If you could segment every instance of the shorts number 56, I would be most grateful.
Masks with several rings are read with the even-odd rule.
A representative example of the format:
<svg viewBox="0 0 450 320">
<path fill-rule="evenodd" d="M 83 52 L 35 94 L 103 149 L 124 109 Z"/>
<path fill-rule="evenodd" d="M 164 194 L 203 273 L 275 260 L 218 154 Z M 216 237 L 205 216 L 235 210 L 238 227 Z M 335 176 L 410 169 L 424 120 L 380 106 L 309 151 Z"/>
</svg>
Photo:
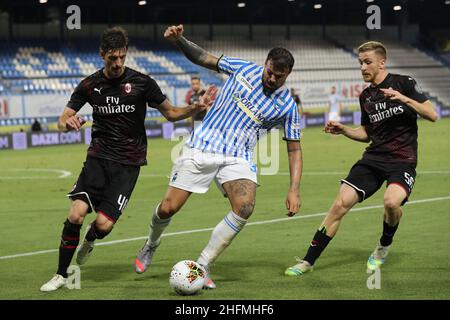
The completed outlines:
<svg viewBox="0 0 450 320">
<path fill-rule="evenodd" d="M 412 175 L 408 174 L 410 173 L 404 172 L 405 181 L 411 189 L 413 186 L 415 181 L 413 177 L 410 176 Z"/>
</svg>

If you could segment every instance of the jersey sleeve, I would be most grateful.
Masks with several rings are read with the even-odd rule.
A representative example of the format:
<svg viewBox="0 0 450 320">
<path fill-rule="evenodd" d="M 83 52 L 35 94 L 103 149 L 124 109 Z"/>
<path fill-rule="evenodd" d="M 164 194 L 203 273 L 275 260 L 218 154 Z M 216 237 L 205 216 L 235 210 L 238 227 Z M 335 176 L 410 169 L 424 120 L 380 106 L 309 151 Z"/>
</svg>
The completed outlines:
<svg viewBox="0 0 450 320">
<path fill-rule="evenodd" d="M 359 97 L 360 108 L 361 112 L 361 125 L 364 126 L 369 125 L 370 123 L 369 117 L 363 106 L 363 101 L 364 97 L 362 93 Z"/>
<path fill-rule="evenodd" d="M 153 79 L 149 77 L 145 91 L 145 99 L 148 104 L 148 106 L 154 108 L 161 104 L 165 99 L 166 101 L 166 97 L 162 92 L 159 86 L 154 79 Z"/>
<path fill-rule="evenodd" d="M 300 141 L 301 131 L 301 127 L 300 118 L 297 106 L 294 100 L 291 98 L 287 102 L 289 110 L 283 120 L 284 134 L 283 140 L 294 141 Z"/>
<path fill-rule="evenodd" d="M 83 79 L 78 85 L 73 92 L 68 103 L 67 102 L 67 107 L 68 107 L 78 112 L 84 105 L 88 100 L 88 95 L 86 83 Z"/>
<path fill-rule="evenodd" d="M 428 100 L 428 97 L 423 93 L 421 87 L 417 84 L 416 80 L 411 77 L 405 77 L 404 80 L 404 94 L 408 97 L 420 103 L 422 103 Z"/>
<path fill-rule="evenodd" d="M 231 76 L 243 66 L 246 65 L 250 64 L 250 62 L 245 60 L 235 58 L 231 58 L 224 55 L 222 55 L 219 59 L 217 67 L 218 71 L 226 74 L 230 76 Z"/>
</svg>

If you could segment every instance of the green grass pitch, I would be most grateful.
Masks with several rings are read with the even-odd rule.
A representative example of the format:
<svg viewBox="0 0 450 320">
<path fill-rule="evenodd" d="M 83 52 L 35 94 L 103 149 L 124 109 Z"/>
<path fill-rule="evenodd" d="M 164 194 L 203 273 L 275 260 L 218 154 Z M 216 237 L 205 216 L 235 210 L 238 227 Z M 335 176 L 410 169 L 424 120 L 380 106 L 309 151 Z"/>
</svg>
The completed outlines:
<svg viewBox="0 0 450 320">
<path fill-rule="evenodd" d="M 282 140 L 279 145 L 280 163 L 279 175 L 259 176 L 261 185 L 257 191 L 256 207 L 250 222 L 213 266 L 212 275 L 219 289 L 191 297 L 178 297 L 169 287 L 168 276 L 172 266 L 181 259 L 196 259 L 209 238 L 211 230 L 229 210 L 228 202 L 213 184 L 207 194 L 193 196 L 172 221 L 155 256 L 153 266 L 143 275 L 135 274 L 133 265 L 136 254 L 143 244 L 143 239 L 132 240 L 146 235 L 152 210 L 165 193 L 171 168 L 170 153 L 176 142 L 149 139 L 149 165 L 143 168 L 135 190 L 127 208 L 112 233 L 105 239 L 98 242 L 107 244 L 96 247 L 90 260 L 81 269 L 81 290 L 62 289 L 56 292 L 46 294 L 39 292 L 39 287 L 56 272 L 57 251 L 43 251 L 57 249 L 62 225 L 68 213 L 69 201 L 65 196 L 75 182 L 85 157 L 86 145 L 46 147 L 22 151 L 0 151 L 0 299 L 187 299 L 191 300 L 218 299 L 450 299 L 450 138 L 450 118 L 433 123 L 419 121 L 419 160 L 416 184 L 409 204 L 404 207 L 404 215 L 388 258 L 381 271 L 381 289 L 368 290 L 367 285 L 366 260 L 379 238 L 382 225 L 382 190 L 356 207 L 359 211 L 351 212 L 346 216 L 337 235 L 317 262 L 315 271 L 300 278 L 288 278 L 283 275 L 285 268 L 295 263 L 294 256 L 303 256 L 315 231 L 336 195 L 339 185 L 339 179 L 345 176 L 352 164 L 360 158 L 365 144 L 350 141 L 344 137 L 332 137 L 324 134 L 321 128 L 306 128 L 303 133 L 304 173 L 301 186 L 302 208 L 296 218 L 277 221 L 270 220 L 286 218 L 285 201 L 289 182 L 286 147 Z M 95 215 L 89 215 L 86 222 L 91 221 Z M 116 240 L 127 240 L 122 242 L 109 243 Z"/>
</svg>

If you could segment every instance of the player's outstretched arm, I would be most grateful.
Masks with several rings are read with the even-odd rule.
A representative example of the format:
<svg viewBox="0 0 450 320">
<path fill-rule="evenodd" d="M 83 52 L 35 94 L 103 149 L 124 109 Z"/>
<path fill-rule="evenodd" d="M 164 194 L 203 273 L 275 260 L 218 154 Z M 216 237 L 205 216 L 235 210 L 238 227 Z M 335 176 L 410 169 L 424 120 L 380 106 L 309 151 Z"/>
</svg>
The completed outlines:
<svg viewBox="0 0 450 320">
<path fill-rule="evenodd" d="M 173 42 L 184 54 L 190 61 L 201 66 L 212 70 L 218 72 L 217 68 L 217 64 L 219 59 L 194 43 L 186 39 L 183 35 L 183 25 L 176 26 L 171 26 L 166 29 L 164 36 L 167 40 Z"/>
<path fill-rule="evenodd" d="M 364 126 L 363 126 L 356 128 L 351 128 L 340 123 L 341 122 L 333 121 L 328 121 L 325 126 L 324 131 L 327 133 L 334 134 L 332 135 L 337 135 L 341 134 L 353 140 L 361 142 L 370 142 L 370 138 Z"/>
<path fill-rule="evenodd" d="M 86 121 L 80 117 L 76 115 L 76 111 L 70 108 L 66 107 L 63 112 L 58 121 L 58 129 L 65 132 L 74 130 L 78 131 L 81 127 Z"/>
<path fill-rule="evenodd" d="M 210 86 L 201 98 L 199 102 L 185 107 L 176 107 L 171 104 L 169 100 L 164 100 L 157 108 L 167 120 L 173 122 L 185 119 L 191 117 L 197 113 L 209 109 L 213 103 L 215 99 L 218 89 L 214 86 Z"/>
<path fill-rule="evenodd" d="M 290 176 L 290 186 L 288 194 L 286 200 L 286 208 L 288 211 L 288 216 L 294 216 L 300 209 L 301 204 L 300 197 L 300 182 L 302 173 L 302 169 L 303 165 L 302 162 L 301 145 L 299 141 L 287 141 L 287 149 L 289 162 Z"/>
</svg>

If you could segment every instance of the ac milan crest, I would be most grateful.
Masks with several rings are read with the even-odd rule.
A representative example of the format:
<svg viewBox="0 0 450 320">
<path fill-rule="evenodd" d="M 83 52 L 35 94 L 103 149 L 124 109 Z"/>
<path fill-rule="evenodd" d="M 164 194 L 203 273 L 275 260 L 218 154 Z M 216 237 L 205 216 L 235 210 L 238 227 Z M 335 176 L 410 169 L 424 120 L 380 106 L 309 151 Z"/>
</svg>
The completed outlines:
<svg viewBox="0 0 450 320">
<path fill-rule="evenodd" d="M 132 88 L 131 89 L 131 85 L 130 83 L 126 83 L 124 87 L 124 89 L 125 93 L 129 94 L 130 93 Z"/>
</svg>

